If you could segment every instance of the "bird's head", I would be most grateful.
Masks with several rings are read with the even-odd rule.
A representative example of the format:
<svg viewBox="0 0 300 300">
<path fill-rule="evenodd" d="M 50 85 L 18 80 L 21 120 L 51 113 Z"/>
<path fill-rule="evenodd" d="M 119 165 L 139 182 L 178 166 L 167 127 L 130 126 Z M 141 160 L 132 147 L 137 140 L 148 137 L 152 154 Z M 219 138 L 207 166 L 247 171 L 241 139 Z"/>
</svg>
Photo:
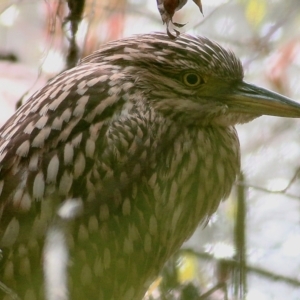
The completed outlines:
<svg viewBox="0 0 300 300">
<path fill-rule="evenodd" d="M 243 68 L 239 59 L 230 51 L 226 50 L 218 44 L 206 38 L 183 34 L 175 40 L 170 40 L 168 36 L 162 33 L 157 33 L 136 36 L 122 40 L 109 43 L 96 53 L 83 60 L 83 62 L 94 62 L 113 65 L 117 73 L 121 72 L 126 84 L 131 80 L 135 82 L 133 92 L 137 95 L 136 99 L 141 99 L 164 115 L 186 124 L 194 124 L 202 126 L 214 124 L 225 126 L 248 122 L 262 115 L 269 115 L 285 117 L 300 117 L 300 105 L 288 98 L 260 87 L 244 82 Z"/>
</svg>

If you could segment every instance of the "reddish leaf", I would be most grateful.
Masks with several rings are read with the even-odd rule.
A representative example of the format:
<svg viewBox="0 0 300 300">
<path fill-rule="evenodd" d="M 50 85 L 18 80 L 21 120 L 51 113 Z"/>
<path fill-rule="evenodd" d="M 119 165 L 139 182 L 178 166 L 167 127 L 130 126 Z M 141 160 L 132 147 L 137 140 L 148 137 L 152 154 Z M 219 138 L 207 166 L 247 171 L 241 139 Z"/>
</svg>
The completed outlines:
<svg viewBox="0 0 300 300">
<path fill-rule="evenodd" d="M 279 49 L 275 55 L 273 55 L 269 62 L 269 64 L 266 72 L 266 76 L 273 86 L 278 92 L 287 94 L 289 92 L 287 89 L 288 84 L 287 83 L 287 73 L 288 69 L 293 62 L 296 56 L 297 51 L 299 48 L 299 42 L 296 40 L 292 40 L 286 44 L 280 49 Z"/>
</svg>

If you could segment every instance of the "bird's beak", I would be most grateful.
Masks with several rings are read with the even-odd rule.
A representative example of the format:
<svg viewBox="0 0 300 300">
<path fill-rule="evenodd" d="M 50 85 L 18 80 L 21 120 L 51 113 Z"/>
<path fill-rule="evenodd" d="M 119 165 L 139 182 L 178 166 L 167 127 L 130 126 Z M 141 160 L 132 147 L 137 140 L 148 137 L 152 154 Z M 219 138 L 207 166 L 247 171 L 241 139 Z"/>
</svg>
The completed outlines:
<svg viewBox="0 0 300 300">
<path fill-rule="evenodd" d="M 232 112 L 244 113 L 256 115 L 268 115 L 284 117 L 290 117 L 295 118 L 300 117 L 300 104 L 294 101 L 289 98 L 279 94 L 257 86 L 243 82 L 240 82 L 233 87 L 227 96 L 225 101 L 228 106 Z"/>
</svg>

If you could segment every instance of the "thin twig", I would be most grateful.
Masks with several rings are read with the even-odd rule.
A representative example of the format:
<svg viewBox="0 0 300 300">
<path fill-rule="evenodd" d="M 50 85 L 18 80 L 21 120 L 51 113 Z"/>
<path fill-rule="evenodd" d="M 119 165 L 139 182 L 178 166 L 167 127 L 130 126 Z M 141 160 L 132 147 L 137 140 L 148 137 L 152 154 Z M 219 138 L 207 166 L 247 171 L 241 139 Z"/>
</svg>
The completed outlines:
<svg viewBox="0 0 300 300">
<path fill-rule="evenodd" d="M 270 280 L 277 281 L 281 281 L 293 286 L 298 287 L 300 287 L 300 281 L 296 279 L 278 274 L 255 266 L 247 265 L 246 266 L 246 270 L 247 272 L 251 272 L 266 278 Z M 178 252 L 181 253 L 189 253 L 194 255 L 200 259 L 203 259 L 211 261 L 216 259 L 213 255 L 206 252 L 198 252 L 189 248 L 189 249 L 185 248 L 187 249 L 182 249 Z M 240 263 L 236 261 L 231 259 L 225 259 L 223 258 L 221 259 L 233 267 L 231 268 L 238 267 Z"/>
<path fill-rule="evenodd" d="M 283 189 L 275 191 L 269 189 L 254 185 L 245 183 L 240 181 L 237 181 L 236 184 L 237 186 L 241 186 L 249 188 L 253 188 L 253 189 L 268 193 L 275 194 L 281 194 L 294 199 L 300 200 L 300 196 L 298 196 L 291 194 L 287 193 L 287 191 L 293 184 L 297 179 L 299 174 L 300 174 L 300 168 L 299 166 L 291 180 L 289 182 L 287 186 Z"/>
<path fill-rule="evenodd" d="M 246 267 L 247 263 L 246 246 L 246 214 L 247 210 L 246 205 L 246 194 L 244 185 L 239 185 L 237 189 L 237 207 L 235 220 L 234 233 L 234 239 L 235 247 L 236 251 L 235 258 L 239 263 L 237 268 L 234 268 L 233 278 L 234 286 L 234 292 L 237 299 L 244 299 L 247 293 L 247 276 Z M 241 172 L 239 175 L 239 181 L 243 183 L 245 182 L 244 177 Z"/>
</svg>

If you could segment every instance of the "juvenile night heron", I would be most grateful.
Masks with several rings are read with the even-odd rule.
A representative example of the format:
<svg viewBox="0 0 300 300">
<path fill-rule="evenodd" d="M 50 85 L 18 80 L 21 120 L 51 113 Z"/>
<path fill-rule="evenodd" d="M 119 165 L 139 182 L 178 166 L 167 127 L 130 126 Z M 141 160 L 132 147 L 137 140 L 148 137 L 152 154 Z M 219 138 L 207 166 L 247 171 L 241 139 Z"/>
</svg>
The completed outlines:
<svg viewBox="0 0 300 300">
<path fill-rule="evenodd" d="M 70 254 L 67 273 L 70 299 L 137 300 L 141 298 L 166 261 L 194 231 L 198 224 L 206 221 L 217 208 L 221 200 L 228 196 L 240 167 L 240 147 L 234 124 L 249 122 L 262 114 L 286 117 L 300 117 L 300 105 L 283 96 L 243 82 L 243 67 L 234 54 L 206 38 L 182 35 L 175 41 L 170 40 L 166 34 L 157 33 L 136 36 L 112 42 L 81 61 L 78 66 L 60 74 L 32 96 L 8 121 L 1 129 L 0 154 L 0 208 L 0 246 L 3 252 L 0 281 L 24 299 L 43 299 L 42 251 L 48 227 L 53 223 L 64 232 Z M 60 222 L 58 212 L 62 204 L 72 200 L 82 203 L 82 210 L 69 222 Z M 55 243 L 48 240 L 48 247 L 56 247 Z"/>
</svg>

